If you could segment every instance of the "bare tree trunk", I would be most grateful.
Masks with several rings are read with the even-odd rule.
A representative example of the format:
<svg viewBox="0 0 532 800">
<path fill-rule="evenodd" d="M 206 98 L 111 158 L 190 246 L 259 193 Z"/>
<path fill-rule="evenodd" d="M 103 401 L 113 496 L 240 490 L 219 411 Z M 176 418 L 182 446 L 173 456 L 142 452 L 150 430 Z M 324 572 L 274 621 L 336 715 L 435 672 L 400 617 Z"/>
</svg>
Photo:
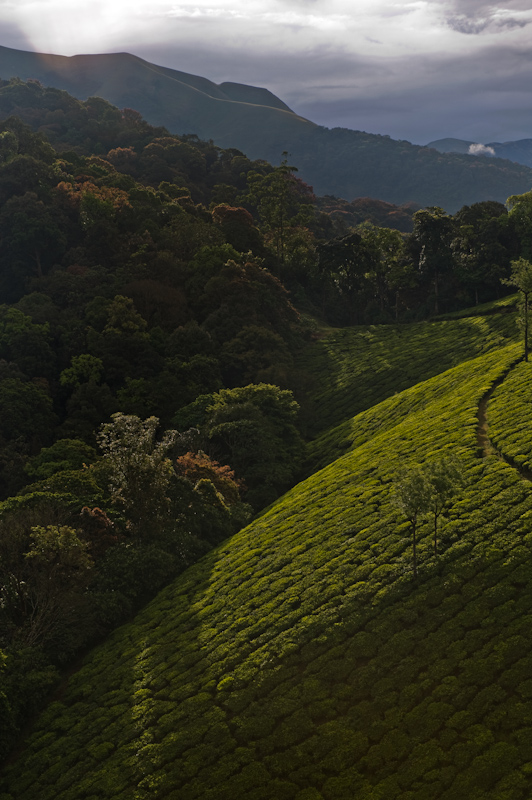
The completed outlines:
<svg viewBox="0 0 532 800">
<path fill-rule="evenodd" d="M 416 524 L 414 521 L 412 524 L 413 548 L 413 574 L 415 580 L 417 577 L 417 560 L 416 537 Z"/>
<path fill-rule="evenodd" d="M 528 362 L 528 293 L 524 293 L 524 352 L 525 362 Z"/>
</svg>

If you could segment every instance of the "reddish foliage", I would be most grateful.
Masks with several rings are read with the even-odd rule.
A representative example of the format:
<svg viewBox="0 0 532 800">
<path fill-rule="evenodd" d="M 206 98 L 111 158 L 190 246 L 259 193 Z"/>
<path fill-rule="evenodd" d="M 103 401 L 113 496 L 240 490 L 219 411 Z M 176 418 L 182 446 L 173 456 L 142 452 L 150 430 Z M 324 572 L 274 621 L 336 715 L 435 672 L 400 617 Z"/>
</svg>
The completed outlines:
<svg viewBox="0 0 532 800">
<path fill-rule="evenodd" d="M 83 538 L 88 542 L 91 555 L 96 559 L 100 558 L 109 548 L 117 544 L 121 538 L 114 530 L 113 522 L 109 518 L 104 511 L 97 507 L 91 509 L 85 505 L 80 513 Z"/>
<path fill-rule="evenodd" d="M 203 452 L 194 453 L 189 451 L 176 460 L 175 467 L 177 474 L 186 478 L 195 485 L 202 479 L 210 480 L 228 505 L 234 504 L 240 500 L 240 491 L 244 488 L 243 483 L 235 478 L 234 471 L 227 465 L 221 465 Z"/>
</svg>

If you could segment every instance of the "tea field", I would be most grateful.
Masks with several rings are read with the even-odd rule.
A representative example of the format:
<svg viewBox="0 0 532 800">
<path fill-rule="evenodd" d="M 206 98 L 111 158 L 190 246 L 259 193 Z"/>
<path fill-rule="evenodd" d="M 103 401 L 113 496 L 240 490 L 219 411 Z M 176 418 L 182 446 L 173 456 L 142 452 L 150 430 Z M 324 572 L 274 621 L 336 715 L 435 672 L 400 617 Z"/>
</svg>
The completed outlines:
<svg viewBox="0 0 532 800">
<path fill-rule="evenodd" d="M 489 402 L 489 412 L 488 419 L 490 439 L 494 446 L 515 464 L 519 468 L 532 471 L 532 400 L 531 385 L 532 363 L 523 361 L 512 371 L 500 386 L 496 388 Z"/>
<path fill-rule="evenodd" d="M 500 301 L 485 307 L 486 314 L 482 316 L 465 316 L 463 311 L 458 319 L 416 323 L 412 325 L 366 327 L 322 330 L 322 337 L 304 350 L 299 361 L 299 369 L 306 375 L 310 390 L 303 401 L 304 408 L 312 417 L 315 436 L 309 447 L 308 472 L 330 463 L 352 445 L 353 415 L 399 393 L 423 380 L 439 374 L 459 363 L 518 339 L 515 313 L 492 313 L 499 310 L 508 312 L 509 298 Z M 400 402 L 409 403 L 412 397 L 404 395 Z"/>
<path fill-rule="evenodd" d="M 0 800 L 395 800 L 526 800 L 532 783 L 532 486 L 509 464 L 494 455 L 480 459 L 477 444 L 479 400 L 510 369 L 488 404 L 489 431 L 501 450 L 511 444 L 514 459 L 530 457 L 529 428 L 524 426 L 530 365 L 517 364 L 522 349 L 504 319 L 469 320 L 454 333 L 455 353 L 449 342 L 452 323 L 434 323 L 434 330 L 447 331 L 439 346 L 419 325 L 419 361 L 405 355 L 402 368 L 426 378 L 396 394 L 388 390 L 401 369 L 391 363 L 391 353 L 400 350 L 395 332 L 369 330 L 382 354 L 380 388 L 374 388 L 357 360 L 363 331 L 336 332 L 321 343 L 332 359 L 320 401 L 329 419 L 338 421 L 348 409 L 350 390 L 361 389 L 353 403 L 368 406 L 341 427 L 348 449 L 337 459 L 299 484 L 251 524 L 188 570 L 138 615 L 93 652 L 40 717 L 21 755 L 5 770 Z M 418 578 L 413 580 L 410 526 L 391 501 L 394 483 L 401 466 L 424 462 L 452 451 L 464 466 L 465 485 L 439 524 L 440 556 L 432 555 L 433 521 L 424 518 L 419 527 Z M 441 361 L 432 367 L 420 357 L 430 340 Z M 342 390 L 338 405 L 331 405 L 332 375 Z M 351 374 L 347 355 L 353 342 L 356 346 Z"/>
</svg>

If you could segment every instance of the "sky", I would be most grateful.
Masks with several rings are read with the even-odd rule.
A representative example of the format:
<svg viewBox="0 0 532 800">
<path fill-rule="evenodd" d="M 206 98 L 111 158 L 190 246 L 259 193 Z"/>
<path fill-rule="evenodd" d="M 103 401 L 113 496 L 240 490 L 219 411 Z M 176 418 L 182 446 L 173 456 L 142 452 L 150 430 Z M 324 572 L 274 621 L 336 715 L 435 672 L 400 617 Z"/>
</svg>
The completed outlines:
<svg viewBox="0 0 532 800">
<path fill-rule="evenodd" d="M 128 52 L 160 65 L 203 76 L 215 82 L 231 81 L 267 87 L 298 113 L 326 127 L 346 127 L 424 144 L 436 139 L 452 137 L 483 143 L 532 138 L 532 0 L 507 0 L 503 3 L 480 0 L 197 0 L 178 2 L 163 0 L 88 0 L 78 3 L 67 0 L 0 0 L 0 45 L 18 49 L 66 55 L 86 53 Z"/>
</svg>

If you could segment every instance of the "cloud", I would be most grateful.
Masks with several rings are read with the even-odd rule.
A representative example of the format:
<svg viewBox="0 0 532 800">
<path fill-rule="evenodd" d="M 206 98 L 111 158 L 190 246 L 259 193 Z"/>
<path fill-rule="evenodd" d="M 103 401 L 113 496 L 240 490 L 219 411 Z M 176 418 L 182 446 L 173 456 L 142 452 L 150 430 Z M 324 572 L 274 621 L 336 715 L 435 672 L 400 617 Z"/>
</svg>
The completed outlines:
<svg viewBox="0 0 532 800">
<path fill-rule="evenodd" d="M 209 19 L 226 18 L 239 19 L 244 19 L 246 16 L 237 10 L 212 7 L 184 6 L 174 6 L 165 13 L 168 18 L 200 19 L 204 18 Z"/>
<path fill-rule="evenodd" d="M 468 154 L 478 156 L 487 156 L 491 157 L 495 156 L 495 152 L 494 148 L 480 143 L 476 143 L 469 146 Z"/>
<path fill-rule="evenodd" d="M 447 22 L 448 26 L 457 32 L 469 35 L 477 35 L 487 30 L 491 32 L 499 32 L 505 29 L 519 28 L 523 28 L 530 24 L 531 20 L 508 18 L 499 18 L 495 17 L 478 19 L 474 19 L 464 16 L 448 17 Z"/>
<path fill-rule="evenodd" d="M 469 35 L 476 35 L 484 33 L 500 33 L 513 29 L 526 27 L 532 20 L 530 4 L 527 0 L 511 0 L 503 5 L 499 3 L 487 2 L 483 0 L 442 0 L 443 17 L 447 26 L 458 33 Z"/>
<path fill-rule="evenodd" d="M 225 7 L 191 6 L 173 6 L 166 14 L 169 18 L 196 20 L 230 19 L 248 22 L 254 25 L 261 24 L 286 27 L 314 28 L 322 32 L 335 29 L 342 30 L 350 20 L 349 15 L 333 14 L 323 15 L 303 12 L 296 9 L 291 9 L 274 11 L 268 10 L 254 10 L 246 11 L 242 9 L 229 9 Z"/>
</svg>

